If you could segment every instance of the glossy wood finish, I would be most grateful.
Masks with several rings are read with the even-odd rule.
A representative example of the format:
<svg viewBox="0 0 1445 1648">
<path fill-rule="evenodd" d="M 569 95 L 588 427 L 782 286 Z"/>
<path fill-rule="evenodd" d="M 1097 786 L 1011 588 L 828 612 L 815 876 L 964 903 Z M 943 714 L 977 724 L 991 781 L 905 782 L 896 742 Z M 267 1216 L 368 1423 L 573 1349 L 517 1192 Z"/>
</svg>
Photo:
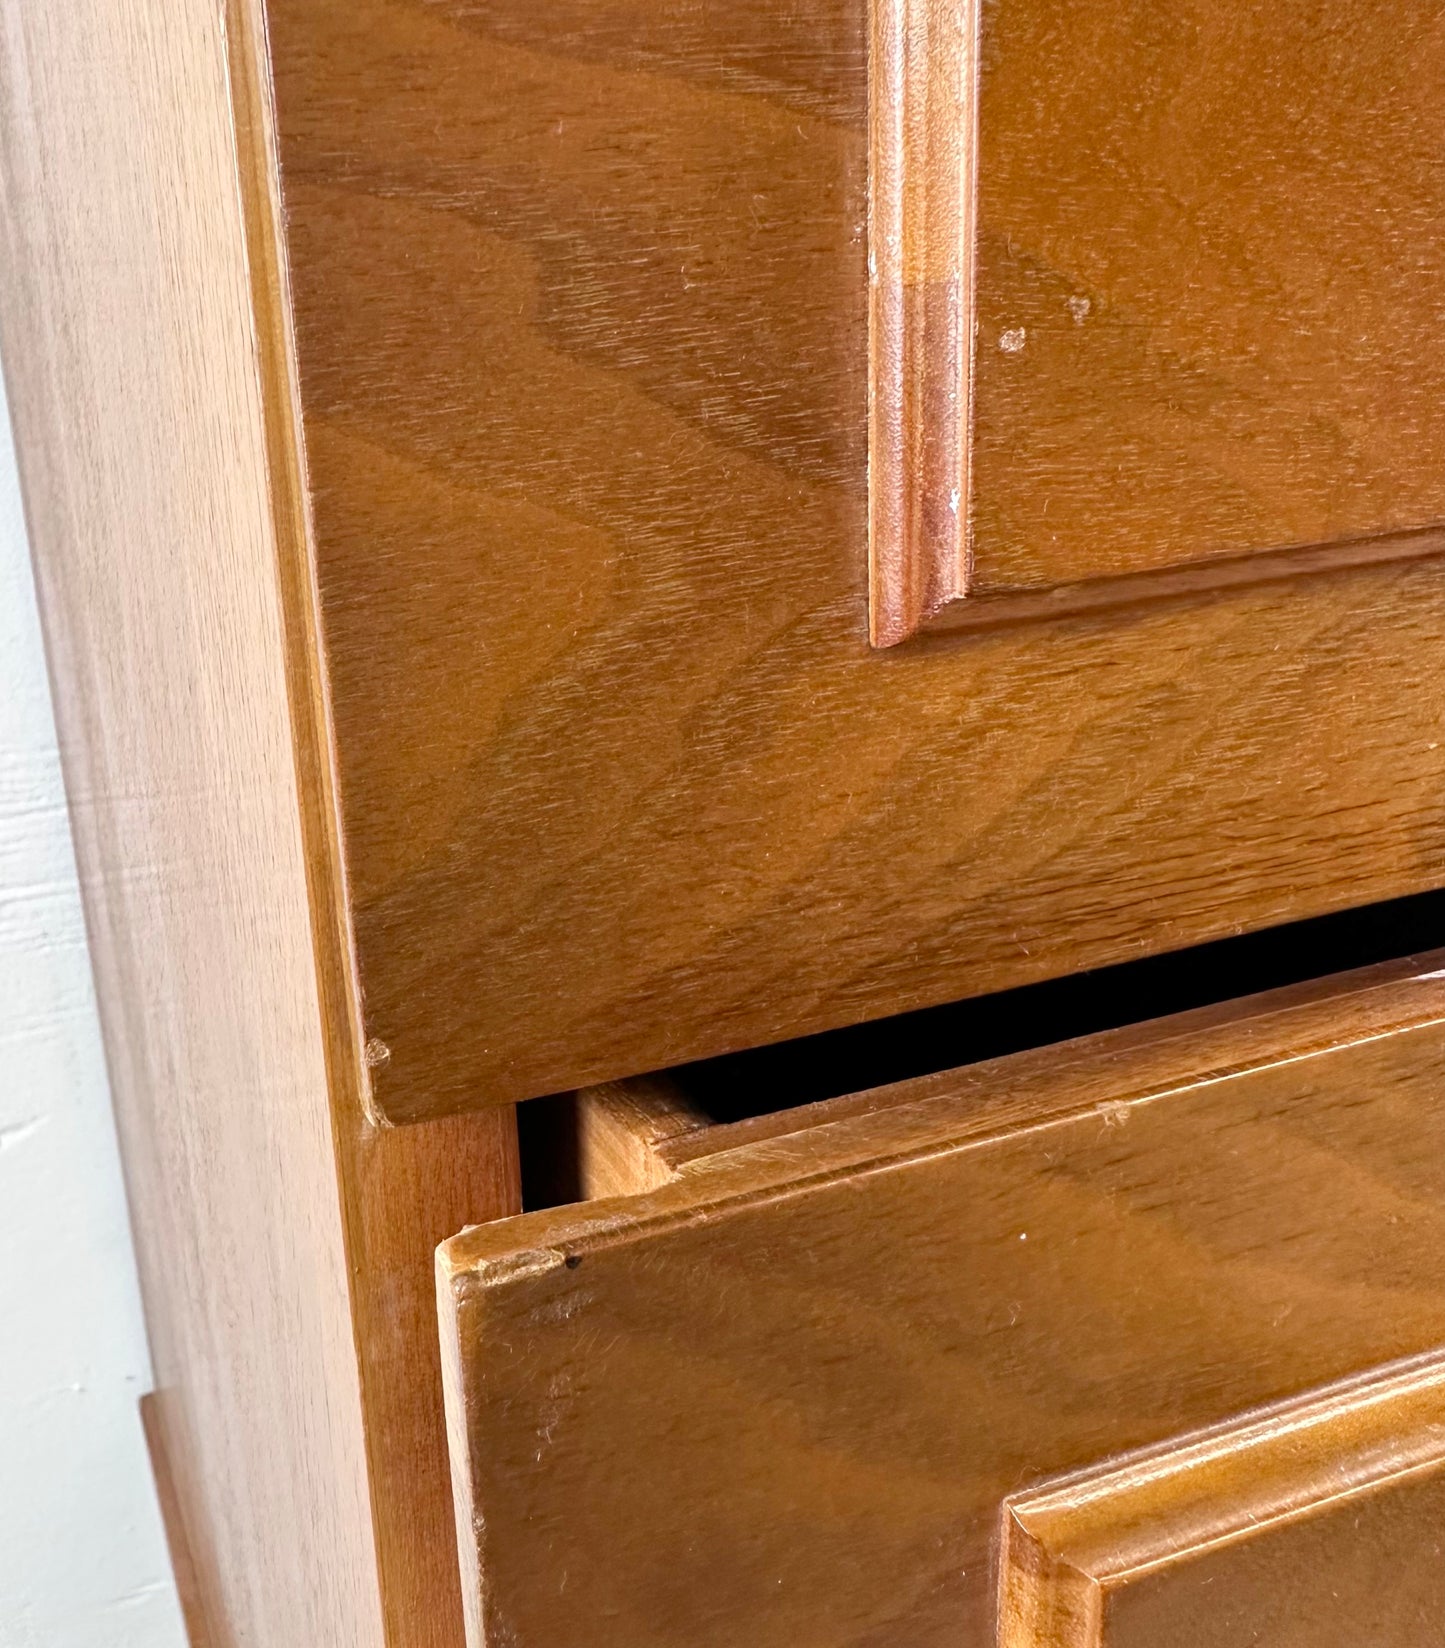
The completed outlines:
<svg viewBox="0 0 1445 1648">
<path fill-rule="evenodd" d="M 792 1117 L 711 1130 L 671 1161 L 672 1181 L 646 1194 L 525 1216 L 464 1234 L 440 1250 L 439 1281 L 472 1641 L 538 1648 L 584 1639 L 598 1648 L 817 1643 L 982 1647 L 995 1633 L 994 1549 L 1005 1500 L 1031 1487 L 1445 1343 L 1445 985 L 1439 956 L 1245 1004 L 982 1065 Z"/>
<path fill-rule="evenodd" d="M 868 644 L 867 11 L 863 0 L 686 0 L 268 0 L 311 518 L 352 925 L 377 1110 L 400 1121 L 550 1092 L 1435 885 L 1442 861 L 1445 572 L 1430 559 L 1184 598 L 1152 609 L 877 651 Z M 1114 338 L 1119 314 L 1102 300 L 1085 340 Z M 1417 340 L 1424 295 L 1403 310 Z"/>
<path fill-rule="evenodd" d="M 870 628 L 875 644 L 887 645 L 908 637 L 967 591 L 970 585 L 976 244 L 979 5 L 926 0 L 872 0 L 870 75 L 870 319 L 869 526 L 871 569 Z"/>
<path fill-rule="evenodd" d="M 87 6 L 0 6 L 0 330 L 156 1378 L 158 1419 L 196 1579 L 191 1603 L 212 1648 L 455 1648 L 462 1636 L 433 1305 L 432 1246 L 462 1224 L 518 1206 L 512 1118 L 502 1111 L 394 1133 L 368 1122 L 320 698 L 290 403 L 276 377 L 286 358 L 279 269 L 265 260 L 269 141 L 252 18 L 188 0 L 100 0 Z"/>
<path fill-rule="evenodd" d="M 1435 139 L 1445 58 L 1445 9 L 1401 0 L 1372 9 L 1363 41 L 1358 10 L 1343 0 L 1302 9 L 1246 0 L 1161 11 L 1146 0 L 1098 11 L 1051 0 L 1002 0 L 981 15 L 933 0 L 877 0 L 874 94 L 874 632 L 885 643 L 930 627 L 1008 623 L 1445 549 L 1445 454 L 1445 382 L 1436 345 L 1445 314 L 1424 271 L 1445 256 L 1445 163 Z"/>
<path fill-rule="evenodd" d="M 1358 1380 L 1011 1498 L 1004 1508 L 1000 1561 L 999 1648 L 1219 1648 L 1248 1642 L 1259 1648 L 1346 1648 L 1431 1641 L 1445 1615 L 1445 1573 L 1440 1532 L 1445 1503 L 1445 1372 L 1435 1356 Z"/>
<path fill-rule="evenodd" d="M 1180 600 L 1157 609 L 875 653 L 867 636 L 867 113 L 864 0 L 541 0 L 237 0 L 222 20 L 194 1 L 100 0 L 86 7 L 0 7 L 0 317 L 176 1496 L 214 1643 L 455 1648 L 462 1637 L 426 1253 L 439 1236 L 517 1207 L 510 1099 L 1434 885 L 1441 865 L 1442 570 L 1428 558 Z M 596 1184 L 647 1175 L 648 1196 L 453 1241 L 445 1293 L 465 1560 L 486 1542 L 490 1623 L 520 1643 L 720 1641 L 750 1620 L 756 1641 L 936 1639 L 987 1617 L 986 1547 L 1005 1493 L 1437 1341 L 1439 984 L 1394 981 L 1342 998 L 988 1067 L 781 1121 L 593 1136 Z M 551 1540 L 539 1587 L 532 1533 Z"/>
</svg>

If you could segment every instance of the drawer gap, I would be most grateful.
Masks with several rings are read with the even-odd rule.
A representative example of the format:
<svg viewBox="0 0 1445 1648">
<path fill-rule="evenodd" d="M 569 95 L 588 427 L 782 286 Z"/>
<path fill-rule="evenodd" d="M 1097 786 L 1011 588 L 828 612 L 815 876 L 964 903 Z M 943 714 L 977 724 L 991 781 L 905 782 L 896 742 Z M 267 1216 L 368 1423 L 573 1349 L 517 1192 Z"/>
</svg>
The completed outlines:
<svg viewBox="0 0 1445 1648">
<path fill-rule="evenodd" d="M 589 1091 L 587 1099 L 561 1094 L 518 1105 L 525 1207 L 532 1209 L 649 1188 L 648 1145 L 680 1133 L 750 1121 L 1083 1037 L 1113 1031 L 1445 948 L 1445 891 L 1434 891 L 1243 934 L 1197 946 L 729 1054 Z"/>
</svg>

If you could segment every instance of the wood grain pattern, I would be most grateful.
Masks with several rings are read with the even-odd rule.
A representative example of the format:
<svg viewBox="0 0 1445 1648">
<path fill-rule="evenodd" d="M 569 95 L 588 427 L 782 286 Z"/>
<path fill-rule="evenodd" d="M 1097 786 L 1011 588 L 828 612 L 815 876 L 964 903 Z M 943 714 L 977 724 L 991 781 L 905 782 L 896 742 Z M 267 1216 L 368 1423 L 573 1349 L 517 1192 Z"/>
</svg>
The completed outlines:
<svg viewBox="0 0 1445 1648">
<path fill-rule="evenodd" d="M 941 610 L 966 595 L 970 585 L 976 246 L 979 5 L 940 4 L 937 0 L 872 0 L 870 76 L 870 320 L 869 453 L 870 633 L 875 644 L 888 645 L 914 634 Z"/>
<path fill-rule="evenodd" d="M 793 1136 L 825 1137 L 816 1130 L 843 1124 L 882 1143 L 896 1127 L 904 1108 L 914 1144 L 942 1143 L 954 1136 L 959 1114 L 968 1109 L 976 1126 L 997 1131 L 1038 1118 L 1043 1094 L 1049 1110 L 1104 1104 L 1116 1095 L 1120 1082 L 1165 1090 L 1186 1066 L 1194 1079 L 1212 1078 L 1290 1058 L 1315 1057 L 1346 1041 L 1373 1034 L 1395 1022 L 1400 1000 L 1415 997 L 1419 984 L 1430 985 L 1434 957 L 1428 955 L 1379 964 L 1351 974 L 1337 974 L 911 1079 L 721 1125 L 659 1128 L 632 1120 L 633 1140 L 649 1154 L 646 1176 L 673 1179 L 707 1160 Z M 655 1089 L 655 1077 L 601 1089 L 611 1096 Z M 665 1082 L 653 1103 L 666 1102 L 668 1086 Z M 613 1099 L 615 1117 L 627 1114 Z"/>
<path fill-rule="evenodd" d="M 667 1181 L 672 1175 L 669 1147 L 705 1130 L 709 1122 L 669 1082 L 653 1078 L 606 1085 L 584 1091 L 577 1096 L 578 1178 L 581 1197 L 590 1200 L 645 1191 Z"/>
<path fill-rule="evenodd" d="M 1441 553 L 1445 422 L 1437 342 L 1445 311 L 1423 270 L 1440 261 L 1445 165 L 1433 136 L 1445 37 L 1445 9 L 1398 0 L 1371 11 L 1369 46 L 1361 47 L 1358 11 L 1342 1 L 1298 10 L 1249 1 L 1163 10 L 1143 0 L 1097 14 L 1053 0 L 1008 0 L 962 22 L 971 49 L 948 62 L 958 9 L 924 0 L 877 0 L 880 74 L 874 76 L 874 635 L 887 644 L 920 629 L 1016 623 L 1406 555 Z"/>
<path fill-rule="evenodd" d="M 449 1400 L 473 1640 L 530 1648 L 583 1639 L 601 1648 L 810 1643 L 982 1647 L 995 1633 L 994 1547 L 1003 1500 L 1033 1486 L 1440 1345 L 1445 1337 L 1441 1095 L 1445 1092 L 1445 985 L 1438 956 L 1250 1006 L 1234 1030 L 1216 1012 L 912 1083 L 792 1132 L 749 1140 L 722 1128 L 714 1151 L 677 1166 L 674 1181 L 646 1194 L 509 1220 L 458 1236 L 438 1256 Z"/>
<path fill-rule="evenodd" d="M 463 1225 L 521 1210 L 515 1115 L 509 1111 L 452 1117 L 394 1132 L 377 1117 L 372 1095 L 373 1071 L 387 1056 L 363 1035 L 334 782 L 330 701 L 317 632 L 315 575 L 307 516 L 284 242 L 262 16 L 248 0 L 236 0 L 227 10 L 230 77 L 262 404 L 300 812 L 343 1229 L 351 1282 L 352 1329 L 361 1382 L 372 1534 L 377 1556 L 383 1636 L 389 1648 L 456 1648 L 463 1635 L 460 1595 L 453 1579 L 450 1484 L 432 1284 L 435 1245 Z"/>
<path fill-rule="evenodd" d="M 402 1129 L 377 1128 L 357 1110 L 335 1116 L 348 1257 L 352 1272 L 352 1323 L 362 1384 L 372 1531 L 377 1549 L 383 1639 L 389 1648 L 460 1648 L 463 1638 L 462 1600 L 457 1582 L 454 1518 L 434 1292 L 434 1254 L 438 1244 L 463 1227 L 521 1210 L 514 1116 L 509 1110 L 444 1118 Z"/>
<path fill-rule="evenodd" d="M 180 1498 L 170 1464 L 162 1406 L 155 1393 L 150 1393 L 139 1402 L 143 1427 L 188 1648 L 215 1648 L 215 1637 L 207 1620 L 204 1596 Z"/>
<path fill-rule="evenodd" d="M 280 269 L 265 259 L 269 145 L 253 18 L 202 4 L 106 0 L 80 8 L 0 7 L 0 325 L 81 875 L 170 1467 L 213 1648 L 257 1644 L 344 1648 L 454 1648 L 460 1637 L 429 1250 L 457 1225 L 517 1207 L 511 1117 L 497 1112 L 395 1134 L 368 1124 L 328 782 L 329 759 L 312 626 L 292 404 L 287 400 Z"/>
<path fill-rule="evenodd" d="M 217 1648 L 252 1642 L 381 1646 L 360 1389 L 351 1327 L 300 833 L 245 257 L 219 18 L 213 5 L 106 0 L 83 8 L 4 6 L 0 22 L 0 232 L 4 237 L 0 329 L 104 1034 L 132 1207 L 153 1361 L 166 1412 L 170 1459 Z"/>
<path fill-rule="evenodd" d="M 1431 1639 L 1445 1610 L 1445 1563 L 1440 1560 L 1440 1517 L 1445 1508 L 1445 1372 L 1437 1355 L 1269 1409 L 1217 1429 L 1012 1497 L 1003 1508 L 998 1648 L 1122 1648 L 1167 1643 L 1173 1648 L 1211 1648 L 1246 1642 L 1265 1648 L 1351 1648 L 1362 1642 L 1403 1645 Z"/>
<path fill-rule="evenodd" d="M 1445 861 L 1441 565 L 1432 558 L 1177 600 L 1146 610 L 876 651 L 868 642 L 867 12 L 863 0 L 802 0 L 790 7 L 653 0 L 269 0 L 268 18 L 316 569 L 364 1035 L 388 1053 L 372 1072 L 377 1110 L 399 1121 L 530 1097 L 1436 885 Z"/>
</svg>

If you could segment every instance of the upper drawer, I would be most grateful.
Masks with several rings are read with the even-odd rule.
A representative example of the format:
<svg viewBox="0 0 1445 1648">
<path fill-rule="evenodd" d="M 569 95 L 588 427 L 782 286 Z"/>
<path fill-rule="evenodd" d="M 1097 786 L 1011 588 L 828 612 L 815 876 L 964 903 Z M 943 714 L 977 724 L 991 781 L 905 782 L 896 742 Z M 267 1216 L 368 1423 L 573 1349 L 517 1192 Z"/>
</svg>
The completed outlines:
<svg viewBox="0 0 1445 1648">
<path fill-rule="evenodd" d="M 1445 599 L 1436 525 L 1445 512 L 1445 329 L 1434 272 L 1445 264 L 1441 12 L 1406 0 L 1375 6 L 1362 39 L 1357 5 L 1266 6 L 1240 0 L 1182 10 L 998 0 L 980 22 L 926 0 L 741 0 L 267 0 L 289 288 L 346 873 L 377 1106 L 395 1120 L 530 1096 L 1423 888 L 1441 879 Z M 870 397 L 877 639 L 943 622 L 963 630 L 870 644 Z M 870 33 L 876 217 L 869 277 Z"/>
</svg>

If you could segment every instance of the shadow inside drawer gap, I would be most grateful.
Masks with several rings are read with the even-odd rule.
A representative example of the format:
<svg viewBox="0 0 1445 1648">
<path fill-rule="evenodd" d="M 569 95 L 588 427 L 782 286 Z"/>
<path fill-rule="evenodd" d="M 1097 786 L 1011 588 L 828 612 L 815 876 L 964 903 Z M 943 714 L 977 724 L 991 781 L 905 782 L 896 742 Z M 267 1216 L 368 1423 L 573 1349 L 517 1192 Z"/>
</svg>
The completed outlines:
<svg viewBox="0 0 1445 1648">
<path fill-rule="evenodd" d="M 680 1066 L 667 1073 L 696 1107 L 719 1123 L 740 1120 L 1229 1000 L 1445 946 L 1445 891 L 1436 891 L 1215 941 L 1203 945 Z"/>
<path fill-rule="evenodd" d="M 1211 943 L 682 1065 L 664 1073 L 692 1106 L 718 1124 L 743 1120 L 1318 978 L 1445 947 L 1445 891 L 1435 891 L 1215 941 Z M 575 1099 L 559 1094 L 518 1106 L 524 1205 L 531 1210 L 580 1198 Z"/>
</svg>

